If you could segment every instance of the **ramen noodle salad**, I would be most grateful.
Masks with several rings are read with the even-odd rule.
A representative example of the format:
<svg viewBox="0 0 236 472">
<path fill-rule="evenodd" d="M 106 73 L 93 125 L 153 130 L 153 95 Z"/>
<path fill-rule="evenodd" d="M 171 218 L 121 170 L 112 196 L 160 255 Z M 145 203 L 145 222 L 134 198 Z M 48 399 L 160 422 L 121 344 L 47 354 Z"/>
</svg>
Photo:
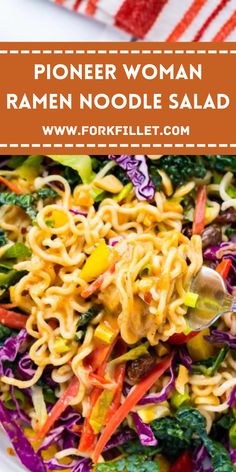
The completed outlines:
<svg viewBox="0 0 236 472">
<path fill-rule="evenodd" d="M 236 272 L 236 156 L 146 156 L 142 155 L 100 156 L 35 156 L 1 156 L 0 163 L 0 420 L 20 461 L 29 471 L 106 472 L 231 472 L 235 470 L 236 456 L 236 316 L 228 312 L 210 328 L 197 333 L 190 330 L 188 323 L 188 309 L 196 305 L 197 294 L 191 293 L 191 282 L 203 264 L 217 270 L 224 279 L 230 293 L 235 294 Z"/>
</svg>

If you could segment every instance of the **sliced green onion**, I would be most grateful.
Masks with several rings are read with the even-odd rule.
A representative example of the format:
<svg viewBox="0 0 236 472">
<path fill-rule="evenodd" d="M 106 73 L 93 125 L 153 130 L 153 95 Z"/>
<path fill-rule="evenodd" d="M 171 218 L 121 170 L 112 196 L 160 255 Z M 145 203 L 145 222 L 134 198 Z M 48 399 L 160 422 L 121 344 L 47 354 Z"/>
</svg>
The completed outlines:
<svg viewBox="0 0 236 472">
<path fill-rule="evenodd" d="M 231 427 L 229 431 L 229 436 L 230 444 L 232 448 L 236 448 L 236 423 L 234 423 Z"/>
<path fill-rule="evenodd" d="M 132 360 L 135 360 L 142 356 L 146 354 L 148 354 L 148 349 L 149 343 L 146 343 L 132 349 L 125 354 L 118 357 L 109 362 L 110 367 L 111 365 L 113 366 L 117 364 Z"/>
<path fill-rule="evenodd" d="M 116 335 L 116 333 L 109 327 L 104 323 L 100 323 L 95 330 L 94 335 L 97 338 L 109 344 L 113 341 Z"/>
<path fill-rule="evenodd" d="M 195 293 L 188 291 L 190 292 L 187 292 L 183 300 L 185 305 L 192 308 L 195 308 L 199 297 L 199 295 Z"/>
<path fill-rule="evenodd" d="M 171 405 L 176 409 L 177 409 L 184 404 L 189 402 L 190 401 L 190 397 L 187 393 L 181 394 L 176 391 L 172 394 L 171 399 Z"/>
<path fill-rule="evenodd" d="M 133 188 L 133 186 L 131 182 L 127 184 L 126 184 L 119 194 L 112 198 L 116 201 L 119 202 L 125 199 L 129 193 L 130 193 Z"/>
<path fill-rule="evenodd" d="M 14 395 L 19 404 L 20 408 L 24 408 L 26 400 L 26 398 L 22 391 L 16 388 L 14 388 Z M 15 410 L 16 408 L 15 404 L 12 398 L 12 396 L 10 392 L 7 392 L 4 403 L 8 410 Z"/>
</svg>

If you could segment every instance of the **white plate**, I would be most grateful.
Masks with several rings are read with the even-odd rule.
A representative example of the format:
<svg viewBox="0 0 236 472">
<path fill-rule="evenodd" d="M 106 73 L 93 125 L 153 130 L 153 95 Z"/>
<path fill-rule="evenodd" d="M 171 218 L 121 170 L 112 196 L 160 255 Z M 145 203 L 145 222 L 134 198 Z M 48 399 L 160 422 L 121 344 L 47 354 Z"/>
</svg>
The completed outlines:
<svg viewBox="0 0 236 472">
<path fill-rule="evenodd" d="M 0 468 L 1 472 L 26 472 L 26 470 L 21 464 L 17 458 L 9 455 L 6 451 L 7 448 L 11 446 L 5 433 L 1 428 L 0 431 L 0 450 L 1 464 Z"/>
</svg>

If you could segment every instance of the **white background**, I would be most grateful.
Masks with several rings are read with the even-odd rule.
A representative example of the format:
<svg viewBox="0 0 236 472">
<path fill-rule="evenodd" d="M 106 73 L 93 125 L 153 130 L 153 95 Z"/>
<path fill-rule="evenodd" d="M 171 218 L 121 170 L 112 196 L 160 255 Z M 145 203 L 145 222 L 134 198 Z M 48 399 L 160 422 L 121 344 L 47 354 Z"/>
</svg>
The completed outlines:
<svg viewBox="0 0 236 472">
<path fill-rule="evenodd" d="M 82 16 L 66 10 L 49 2 L 49 0 L 0 0 L 0 41 L 123 41 L 127 40 L 127 35 L 112 27 L 108 27 L 91 19 L 91 20 Z"/>
</svg>

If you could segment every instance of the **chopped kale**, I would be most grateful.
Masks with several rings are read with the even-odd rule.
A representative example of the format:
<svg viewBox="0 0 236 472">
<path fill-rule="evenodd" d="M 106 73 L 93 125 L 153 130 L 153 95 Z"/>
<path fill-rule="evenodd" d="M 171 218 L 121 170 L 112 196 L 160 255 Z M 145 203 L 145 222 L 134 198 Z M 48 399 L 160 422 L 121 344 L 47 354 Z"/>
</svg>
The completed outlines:
<svg viewBox="0 0 236 472">
<path fill-rule="evenodd" d="M 147 457 L 149 458 L 161 452 L 161 447 L 157 446 L 158 447 L 148 446 L 144 446 L 141 444 L 139 439 L 138 438 L 136 439 L 131 440 L 133 441 L 129 441 L 119 448 L 120 449 L 122 453 L 127 454 L 133 455 L 139 454 L 143 454 Z M 158 420 L 161 421 L 163 420 Z"/>
<path fill-rule="evenodd" d="M 8 167 L 11 169 L 15 169 L 22 165 L 24 162 L 28 157 L 29 156 L 20 156 L 16 155 L 18 156 L 13 156 L 9 159 L 8 163 Z"/>
<path fill-rule="evenodd" d="M 33 219 L 38 215 L 35 208 L 36 203 L 39 198 L 46 199 L 50 197 L 55 197 L 57 194 L 55 190 L 49 187 L 45 187 L 32 194 L 18 194 L 11 192 L 0 192 L 0 206 L 5 205 L 15 205 L 20 207 L 24 209 L 30 218 Z"/>
<path fill-rule="evenodd" d="M 57 400 L 55 393 L 52 388 L 51 388 L 47 385 L 45 384 L 41 387 L 43 388 L 43 392 L 44 398 L 46 403 L 53 404 L 55 404 Z"/>
<path fill-rule="evenodd" d="M 204 443 L 211 458 L 213 468 L 214 472 L 235 472 L 235 469 L 230 459 L 229 455 L 227 451 L 223 445 L 217 442 L 212 440 L 207 436 L 205 436 L 204 439 Z"/>
<path fill-rule="evenodd" d="M 15 336 L 17 333 L 17 331 L 13 330 L 2 324 L 0 324 L 0 346 L 7 338 Z"/>
<path fill-rule="evenodd" d="M 202 156 L 202 160 L 205 166 L 209 169 L 210 169 L 224 173 L 229 171 L 235 173 L 236 173 L 236 156 L 220 155 L 212 155 L 208 156 Z"/>
<path fill-rule="evenodd" d="M 216 441 L 227 444 L 229 440 L 229 431 L 231 427 L 235 424 L 235 417 L 232 409 L 231 409 L 226 413 L 221 416 L 221 417 L 216 419 L 213 423 L 211 431 L 211 438 L 215 440 Z"/>
<path fill-rule="evenodd" d="M 82 180 L 78 172 L 75 170 L 69 167 L 66 167 L 62 170 L 64 171 L 63 174 L 64 177 L 67 181 L 71 187 L 73 190 L 75 186 L 81 184 L 82 182 Z"/>
<path fill-rule="evenodd" d="M 192 366 L 192 372 L 195 374 L 202 374 L 207 376 L 211 376 L 215 374 L 217 371 L 219 367 L 224 360 L 229 350 L 228 346 L 224 346 L 215 357 L 211 357 L 205 360 L 195 362 Z"/>
<path fill-rule="evenodd" d="M 159 450 L 165 455 L 175 460 L 181 453 L 183 451 L 189 448 L 191 443 L 191 437 L 185 433 L 185 431 L 177 421 L 173 418 L 168 417 L 156 420 L 151 423 L 151 427 L 155 436 L 158 441 Z"/>
<path fill-rule="evenodd" d="M 158 164 L 155 164 L 155 161 L 148 160 L 148 164 L 149 174 L 151 179 L 155 186 L 156 190 L 160 190 L 161 186 L 162 180 L 161 176 L 158 171 Z"/>
<path fill-rule="evenodd" d="M 100 310 L 100 306 L 96 305 L 92 306 L 87 312 L 81 314 L 80 317 L 78 324 L 78 326 L 79 328 L 87 326 L 93 318 L 95 318 L 98 314 Z"/>
<path fill-rule="evenodd" d="M 150 462 L 154 456 L 159 453 L 163 454 L 168 457 L 171 461 L 175 461 L 180 456 L 183 451 L 188 450 L 192 451 L 197 446 L 204 444 L 211 458 L 214 472 L 232 472 L 235 470 L 230 460 L 228 453 L 225 448 L 207 435 L 206 428 L 206 420 L 197 409 L 189 406 L 185 406 L 178 409 L 175 417 L 168 417 L 155 420 L 151 423 L 151 427 L 155 436 L 158 441 L 157 447 L 143 447 L 138 440 L 130 441 L 123 446 L 119 448 L 122 453 L 137 456 L 144 455 Z M 96 472 L 101 472 L 114 469 L 96 469 Z M 231 419 L 228 424 L 231 425 Z"/>
<path fill-rule="evenodd" d="M 11 286 L 16 284 L 21 278 L 27 274 L 27 271 L 24 270 L 18 271 L 14 269 L 13 269 L 6 273 L 0 273 L 0 288 L 5 289 L 7 289 Z"/>
<path fill-rule="evenodd" d="M 112 168 L 111 173 L 115 176 L 121 181 L 123 185 L 125 185 L 130 182 L 130 180 L 126 173 L 120 166 L 116 165 L 116 166 Z M 98 173 L 107 163 L 112 162 L 108 159 L 103 157 L 106 157 L 104 156 L 100 156 L 92 158 L 92 165 L 94 172 Z"/>
<path fill-rule="evenodd" d="M 39 198 L 45 199 L 49 198 L 53 198 L 57 196 L 58 195 L 56 191 L 53 188 L 49 187 L 43 187 L 40 189 L 34 194 L 33 195 L 36 200 Z"/>
<path fill-rule="evenodd" d="M 149 460 L 146 455 L 138 454 L 133 454 L 116 461 L 112 461 L 104 463 L 98 464 L 95 468 L 95 472 L 125 472 L 123 471 L 130 472 L 158 472 L 159 468 L 157 462 Z"/>
<path fill-rule="evenodd" d="M 206 428 L 206 421 L 199 411 L 194 408 L 190 407 L 184 407 L 179 409 L 176 415 L 176 419 L 185 432 L 188 437 L 197 438 L 203 443 L 207 450 L 211 458 L 213 468 L 214 472 L 234 472 L 235 469 L 230 459 L 229 455 L 227 451 L 222 444 L 218 443 L 214 441 L 207 435 Z"/>
<path fill-rule="evenodd" d="M 206 435 L 206 421 L 202 414 L 196 409 L 192 407 L 186 406 L 179 408 L 176 414 L 176 419 L 179 425 L 185 433 L 188 438 L 192 438 L 193 435 L 198 434 L 200 439 L 205 433 Z"/>
<path fill-rule="evenodd" d="M 150 165 L 165 171 L 170 178 L 174 187 L 180 186 L 186 183 L 190 180 L 196 178 L 204 178 L 206 174 L 207 170 L 202 161 L 200 156 L 165 156 L 155 161 Z"/>
<path fill-rule="evenodd" d="M 80 342 L 81 341 L 83 340 L 85 333 L 86 330 L 88 325 L 91 321 L 93 319 L 97 316 L 100 310 L 100 306 L 96 305 L 92 306 L 87 312 L 81 314 L 80 317 L 77 327 L 78 327 L 78 330 L 75 336 L 75 339 Z"/>
<path fill-rule="evenodd" d="M 17 194 L 10 192 L 4 192 L 0 193 L 0 206 L 5 205 L 15 205 L 20 207 L 24 209 L 29 216 L 33 219 L 36 215 L 36 211 L 34 210 L 33 205 L 35 200 L 33 195 L 31 194 Z"/>
<path fill-rule="evenodd" d="M 7 242 L 6 233 L 2 230 L 0 228 L 0 247 L 1 247 L 7 244 Z"/>
</svg>

